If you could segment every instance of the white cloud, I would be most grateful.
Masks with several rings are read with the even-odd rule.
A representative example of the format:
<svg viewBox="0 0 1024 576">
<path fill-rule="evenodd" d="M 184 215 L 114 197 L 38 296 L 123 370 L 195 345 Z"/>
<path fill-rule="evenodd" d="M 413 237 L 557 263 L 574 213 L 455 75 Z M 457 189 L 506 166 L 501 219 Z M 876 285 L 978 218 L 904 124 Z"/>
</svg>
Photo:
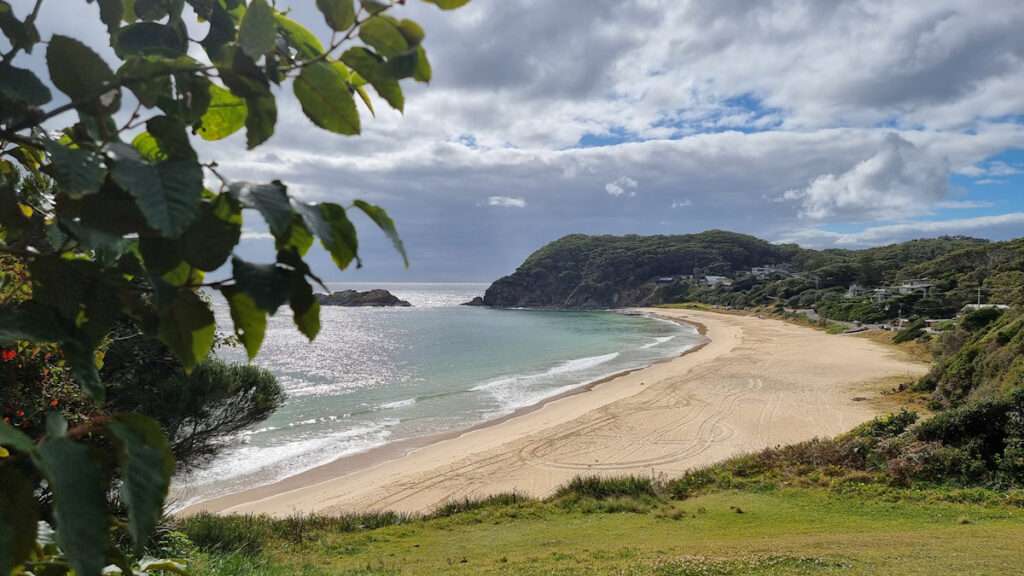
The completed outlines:
<svg viewBox="0 0 1024 576">
<path fill-rule="evenodd" d="M 628 191 L 630 197 L 635 197 L 638 184 L 636 180 L 626 176 L 620 176 L 620 177 L 611 182 L 605 183 L 605 189 L 609 195 L 617 197 L 620 196 Z"/>
<path fill-rule="evenodd" d="M 245 240 L 268 239 L 272 239 L 274 238 L 272 234 L 268 232 L 257 232 L 243 229 L 241 233 L 241 239 Z"/>
<path fill-rule="evenodd" d="M 670 208 L 675 209 L 682 208 L 692 206 L 692 202 L 689 198 L 682 200 L 673 201 Z"/>
<path fill-rule="evenodd" d="M 933 203 L 940 201 L 950 192 L 947 177 L 950 170 L 948 159 L 927 153 L 896 133 L 888 133 L 873 155 L 840 174 L 828 173 L 815 177 L 806 188 L 789 190 L 782 195 L 784 199 L 800 202 L 800 217 L 811 219 L 832 219 L 875 220 L 905 217 L 926 213 Z"/>
<path fill-rule="evenodd" d="M 488 205 L 492 206 L 505 207 L 524 208 L 526 207 L 526 203 L 524 199 L 520 197 L 494 196 L 490 196 L 488 199 Z"/>
<path fill-rule="evenodd" d="M 1022 171 L 1018 168 L 1001 161 L 994 161 L 990 163 L 987 174 L 990 176 L 1006 176 L 1020 174 Z"/>
<path fill-rule="evenodd" d="M 824 246 L 836 246 L 853 247 L 878 245 L 903 241 L 910 239 L 943 235 L 976 235 L 987 236 L 997 232 L 1011 231 L 1024 225 L 1024 213 L 1018 212 L 991 216 L 940 221 L 920 221 L 869 227 L 861 231 L 852 233 L 839 233 L 814 228 L 797 230 L 780 235 L 776 240 L 781 243 L 795 242 L 807 247 Z"/>
</svg>

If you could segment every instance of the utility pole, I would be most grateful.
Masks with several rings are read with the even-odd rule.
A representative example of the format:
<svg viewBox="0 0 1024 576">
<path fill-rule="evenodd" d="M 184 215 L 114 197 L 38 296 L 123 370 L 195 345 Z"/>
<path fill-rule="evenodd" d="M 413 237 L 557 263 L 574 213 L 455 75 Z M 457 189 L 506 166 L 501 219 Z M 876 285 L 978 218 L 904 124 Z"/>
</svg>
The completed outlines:
<svg viewBox="0 0 1024 576">
<path fill-rule="evenodd" d="M 979 286 L 977 289 L 978 295 L 977 300 L 977 304 L 980 308 L 981 301 L 980 303 L 981 297 L 981 292 L 982 288 Z"/>
<path fill-rule="evenodd" d="M 897 326 L 898 328 L 902 327 L 902 319 L 903 321 L 902 313 L 903 303 L 899 303 L 899 317 Z"/>
</svg>

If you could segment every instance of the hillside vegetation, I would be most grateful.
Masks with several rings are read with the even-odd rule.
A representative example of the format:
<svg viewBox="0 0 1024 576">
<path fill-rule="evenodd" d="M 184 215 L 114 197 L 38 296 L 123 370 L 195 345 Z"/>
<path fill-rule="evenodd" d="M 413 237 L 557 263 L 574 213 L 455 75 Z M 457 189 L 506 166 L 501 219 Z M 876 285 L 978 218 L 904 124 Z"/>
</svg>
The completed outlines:
<svg viewBox="0 0 1024 576">
<path fill-rule="evenodd" d="M 1006 302 L 1015 287 L 1024 283 L 1024 239 L 995 243 L 975 238 L 947 237 L 917 240 L 861 250 L 810 250 L 790 244 L 777 245 L 746 235 L 716 230 L 696 234 L 668 236 L 602 236 L 570 235 L 545 245 L 530 256 L 515 272 L 492 283 L 482 300 L 485 305 L 503 307 L 601 308 L 697 301 L 736 307 L 780 305 L 798 308 L 818 308 L 829 318 L 875 322 L 896 318 L 901 312 L 939 318 L 953 316 L 965 303 L 977 301 L 980 288 L 983 302 Z M 930 289 L 879 300 L 866 297 L 846 298 L 844 294 L 852 283 L 864 288 L 884 287 L 911 278 L 930 278 Z M 699 279 L 705 276 L 728 277 L 729 285 L 703 286 Z M 749 273 L 753 267 L 773 267 L 771 272 L 758 277 Z"/>
</svg>

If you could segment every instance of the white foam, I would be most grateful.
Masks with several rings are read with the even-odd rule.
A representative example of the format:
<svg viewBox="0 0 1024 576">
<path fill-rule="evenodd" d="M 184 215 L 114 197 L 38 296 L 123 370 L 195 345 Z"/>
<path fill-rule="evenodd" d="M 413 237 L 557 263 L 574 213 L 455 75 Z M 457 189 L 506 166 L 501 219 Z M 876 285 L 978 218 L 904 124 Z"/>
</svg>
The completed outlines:
<svg viewBox="0 0 1024 576">
<path fill-rule="evenodd" d="M 378 408 L 382 409 L 394 409 L 403 407 L 410 406 L 416 403 L 416 398 L 408 399 L 390 402 L 383 404 Z"/>
<path fill-rule="evenodd" d="M 671 336 L 655 338 L 653 342 L 640 346 L 641 349 L 648 349 L 658 345 L 669 341 L 675 338 L 677 336 Z"/>
</svg>

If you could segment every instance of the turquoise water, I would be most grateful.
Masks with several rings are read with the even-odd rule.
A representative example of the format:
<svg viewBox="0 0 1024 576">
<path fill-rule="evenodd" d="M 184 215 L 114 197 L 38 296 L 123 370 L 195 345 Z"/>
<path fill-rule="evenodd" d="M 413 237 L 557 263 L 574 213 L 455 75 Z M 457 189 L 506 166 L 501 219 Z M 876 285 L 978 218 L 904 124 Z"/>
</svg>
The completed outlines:
<svg viewBox="0 0 1024 576">
<path fill-rule="evenodd" d="M 458 306 L 485 291 L 486 284 L 329 284 L 330 289 L 383 287 L 414 305 L 410 308 L 321 308 L 321 334 L 311 343 L 296 331 L 287 308 L 270 318 L 263 347 L 254 363 L 273 372 L 287 393 L 287 403 L 262 424 L 227 440 L 225 450 L 209 467 L 176 480 L 172 496 L 178 506 L 268 483 L 343 457 L 401 439 L 461 429 L 496 418 L 615 373 L 680 354 L 700 341 L 696 329 L 653 318 L 605 311 L 592 312 L 501 310 Z M 219 323 L 224 331 L 230 323 L 226 305 L 214 303 Z M 231 349 L 218 353 L 229 361 L 245 362 L 244 351 Z"/>
</svg>

